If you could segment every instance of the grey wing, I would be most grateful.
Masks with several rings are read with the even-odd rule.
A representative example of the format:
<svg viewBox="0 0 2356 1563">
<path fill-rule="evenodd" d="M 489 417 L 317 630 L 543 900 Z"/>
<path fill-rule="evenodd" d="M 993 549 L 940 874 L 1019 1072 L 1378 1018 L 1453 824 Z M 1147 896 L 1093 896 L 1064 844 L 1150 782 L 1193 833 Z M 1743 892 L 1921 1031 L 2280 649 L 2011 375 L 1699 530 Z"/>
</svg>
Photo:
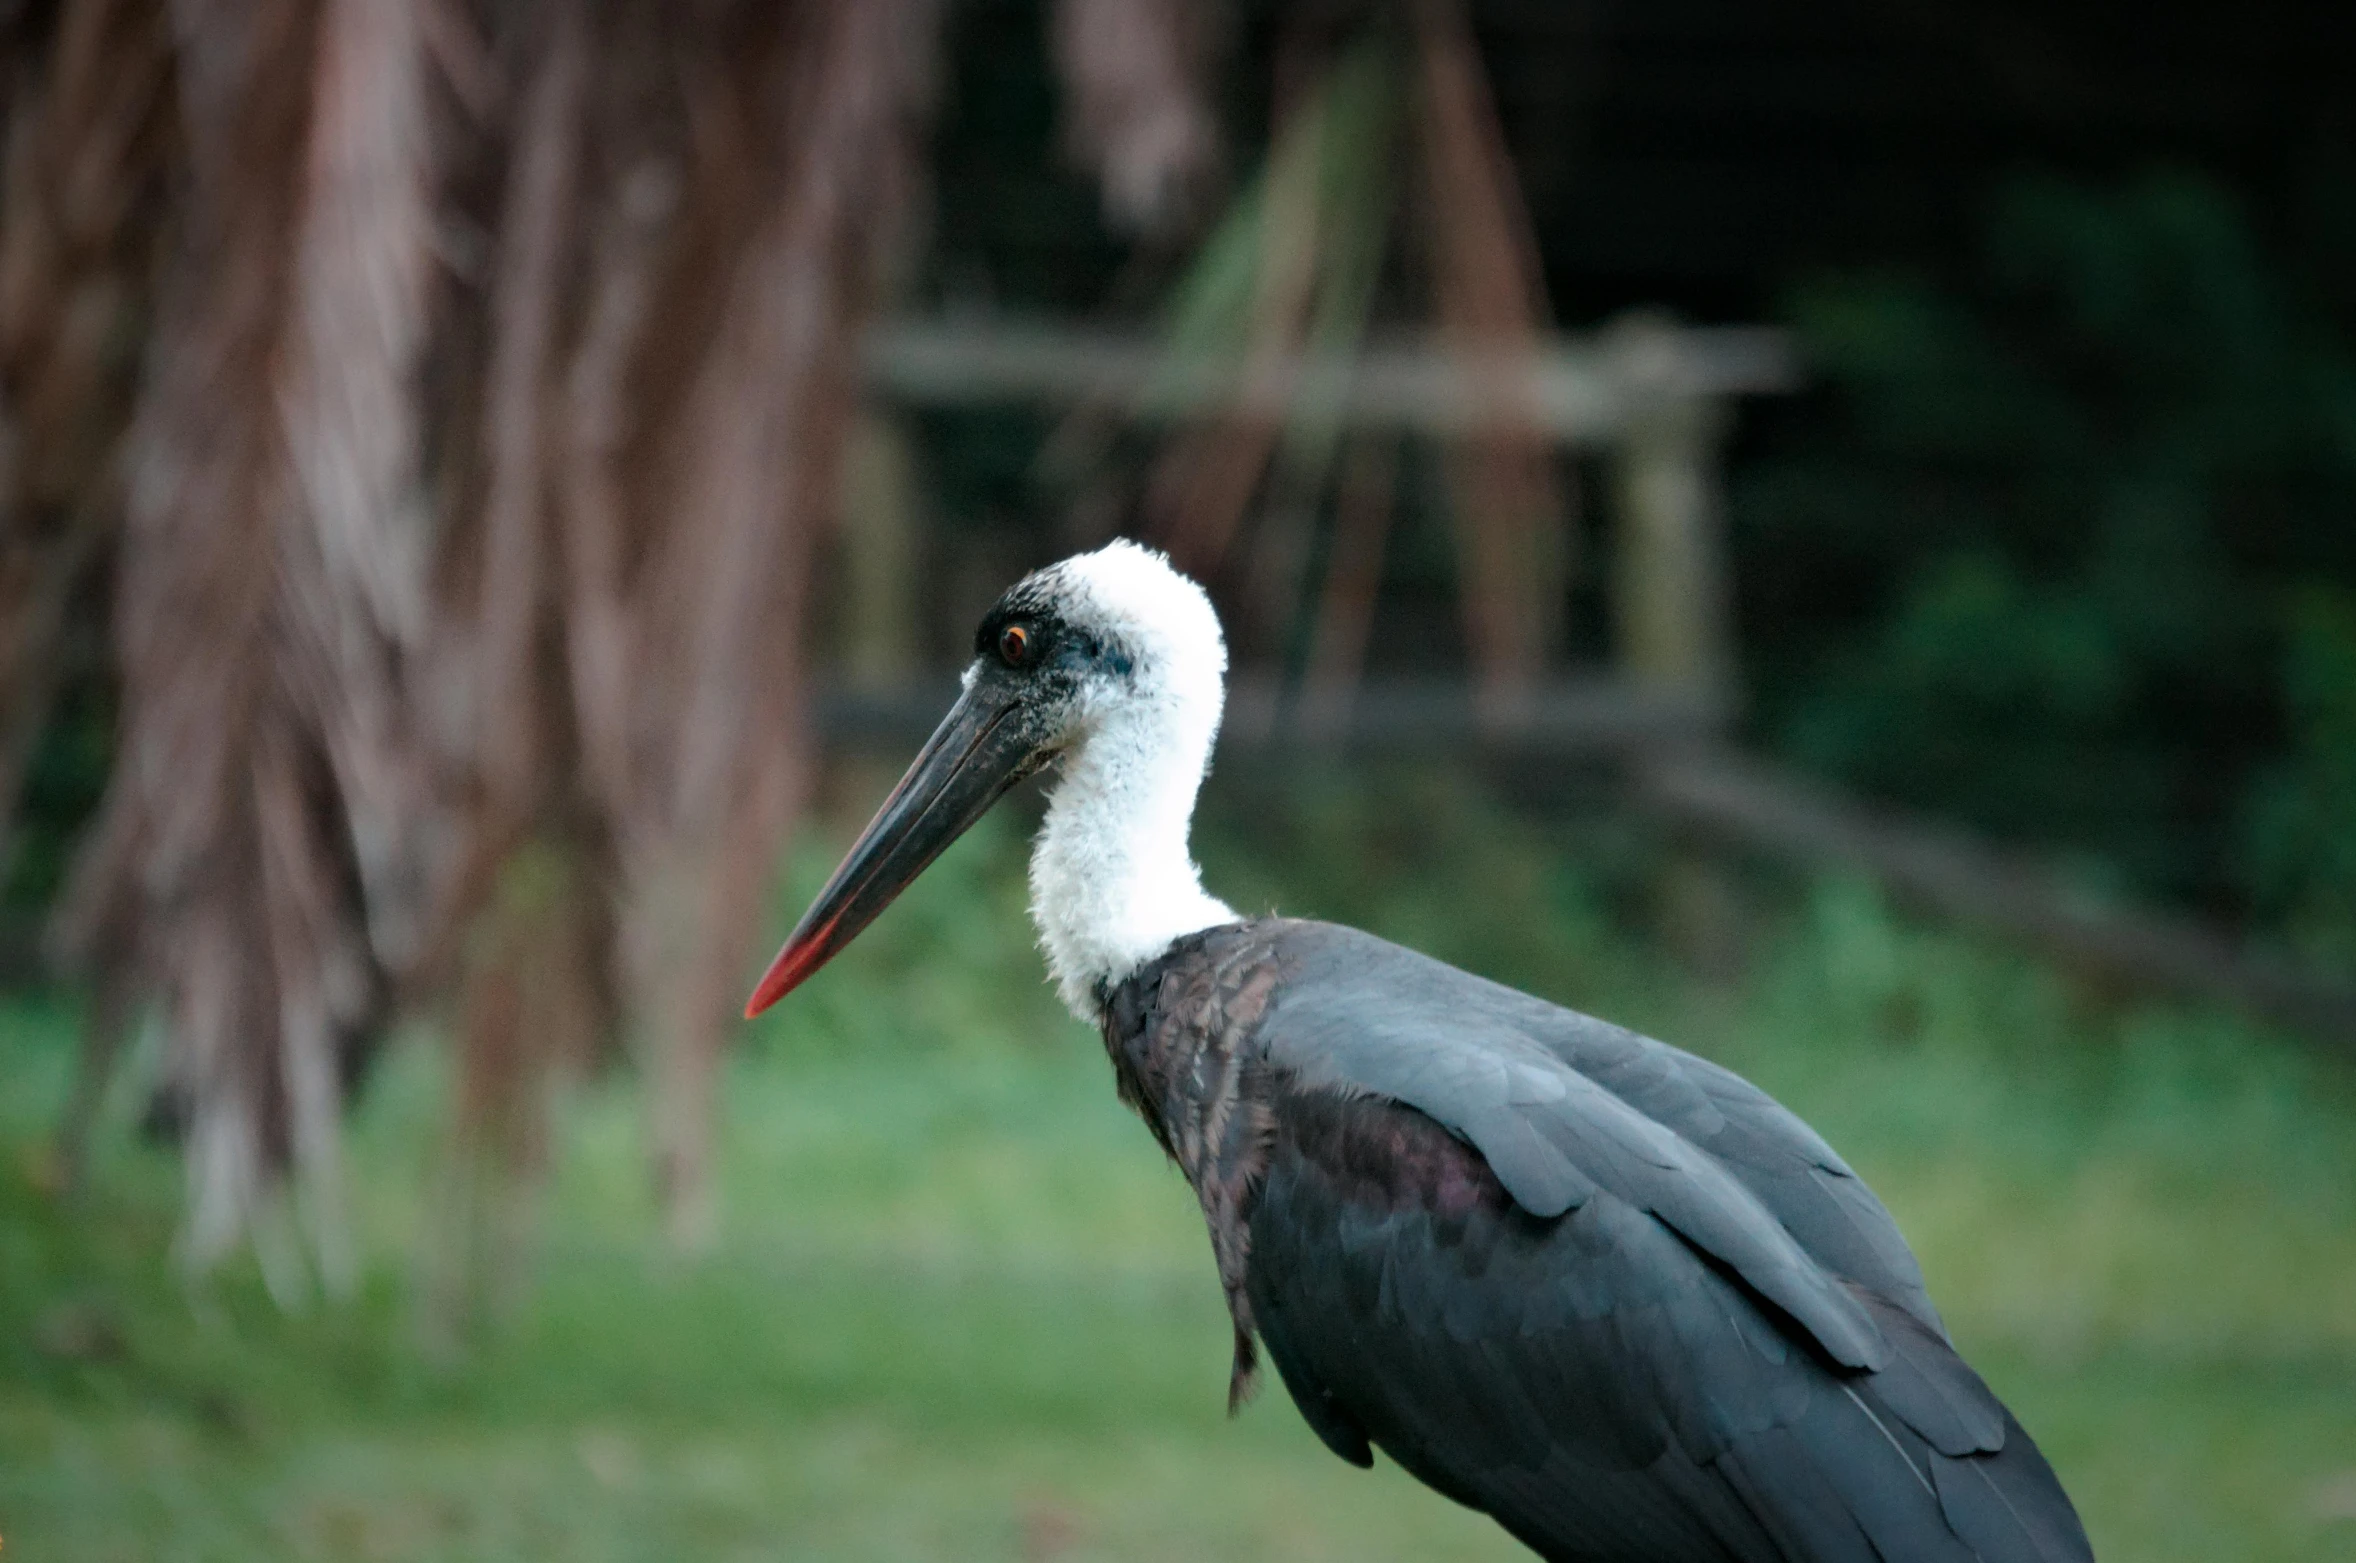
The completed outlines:
<svg viewBox="0 0 2356 1563">
<path fill-rule="evenodd" d="M 1535 1033 L 1534 1021 L 1566 1013 L 1354 930 L 1304 923 L 1285 929 L 1281 956 L 1288 979 L 1277 985 L 1257 1032 L 1266 1062 L 1306 1091 L 1372 1092 L 1415 1107 L 1475 1144 L 1517 1205 L 1542 1218 L 1581 1208 L 1603 1190 L 1657 1218 L 1795 1320 L 1832 1360 L 1854 1369 L 1882 1366 L 1888 1351 L 1879 1325 L 1833 1272 L 1813 1256 L 1732 1166 L 1570 1064 Z"/>
<path fill-rule="evenodd" d="M 1895 1304 L 1942 1336 L 1945 1328 L 1927 1293 L 1919 1264 L 1880 1199 L 1816 1131 L 1758 1087 L 1720 1065 L 1621 1027 L 1490 984 L 1500 1002 L 1514 1008 L 1527 1033 L 1570 1066 L 1724 1164 L 1818 1263 Z"/>
<path fill-rule="evenodd" d="M 1993 1430 L 1978 1413 L 1995 1402 L 1938 1335 L 1897 1307 L 1858 1293 L 1889 1343 L 1883 1372 L 1846 1374 L 1826 1364 L 1753 1292 L 1643 1210 L 1605 1189 L 1555 1218 L 1521 1209 L 1476 1151 L 1420 1112 L 1377 1097 L 1319 1091 L 1278 1096 L 1270 1164 L 1252 1219 L 1250 1295 L 1264 1345 L 1301 1410 L 1336 1453 L 1366 1464 L 1370 1440 L 1434 1488 L 1489 1513 L 1547 1558 L 1642 1563 L 1970 1563 L 2061 1563 L 2090 1557 L 2070 1505 L 2034 1446 L 1998 1407 Z"/>
<path fill-rule="evenodd" d="M 1285 929 L 1285 960 L 1295 974 L 1263 1029 L 1274 1058 L 1308 1082 L 1381 1092 L 1416 1106 L 1478 1143 L 1516 1197 L 1538 1215 L 1574 1207 L 1600 1175 L 1718 1258 L 1807 1325 L 1829 1355 L 1851 1366 L 1875 1365 L 1879 1329 L 1810 1274 L 1855 1282 L 1944 1335 L 1915 1258 L 1880 1200 L 1817 1133 L 1760 1089 L 1718 1065 L 1621 1027 L 1553 1005 L 1353 929 L 1300 921 Z"/>
</svg>

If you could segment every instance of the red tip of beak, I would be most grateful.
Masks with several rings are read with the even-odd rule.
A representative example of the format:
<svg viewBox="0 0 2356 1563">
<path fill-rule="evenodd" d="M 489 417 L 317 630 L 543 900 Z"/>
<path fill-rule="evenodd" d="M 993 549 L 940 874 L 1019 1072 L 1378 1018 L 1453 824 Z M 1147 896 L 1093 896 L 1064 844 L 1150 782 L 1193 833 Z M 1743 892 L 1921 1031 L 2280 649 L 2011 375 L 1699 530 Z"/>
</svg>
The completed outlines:
<svg viewBox="0 0 2356 1563">
<path fill-rule="evenodd" d="M 782 999 L 822 965 L 833 952 L 829 939 L 839 917 L 789 940 L 763 975 L 747 1004 L 744 1014 L 747 1020 L 753 1019 Z"/>
</svg>

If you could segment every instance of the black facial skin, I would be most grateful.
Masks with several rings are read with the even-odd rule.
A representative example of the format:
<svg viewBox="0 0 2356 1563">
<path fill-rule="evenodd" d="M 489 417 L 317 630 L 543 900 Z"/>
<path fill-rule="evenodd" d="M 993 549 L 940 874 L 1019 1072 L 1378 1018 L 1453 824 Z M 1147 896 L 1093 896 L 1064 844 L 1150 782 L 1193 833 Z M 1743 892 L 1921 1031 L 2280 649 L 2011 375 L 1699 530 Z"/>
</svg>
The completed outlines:
<svg viewBox="0 0 2356 1563">
<path fill-rule="evenodd" d="M 1073 692 L 1085 676 L 1110 674 L 1126 678 L 1135 666 L 1125 647 L 1073 625 L 1059 613 L 1049 595 L 1029 580 L 1012 587 L 984 617 L 975 634 L 974 653 L 985 666 L 1025 675 L 1038 694 L 1028 697 L 1054 704 Z M 1009 666 L 1003 655 L 1002 639 L 1010 625 L 1025 631 L 1025 644 L 1019 661 Z"/>
<path fill-rule="evenodd" d="M 984 617 L 975 633 L 974 652 L 978 665 L 970 698 L 1018 703 L 1023 708 L 1010 719 L 1042 747 L 1033 770 L 1051 760 L 1065 713 L 1085 681 L 1111 676 L 1127 679 L 1135 664 L 1125 648 L 1066 619 L 1040 584 L 1027 580 L 1010 589 Z M 1007 632 L 1012 627 L 1021 631 L 1021 650 L 1010 662 Z"/>
<path fill-rule="evenodd" d="M 913 879 L 1007 791 L 1052 762 L 1065 736 L 1066 715 L 1085 678 L 1110 673 L 1125 677 L 1134 665 L 1127 653 L 1061 619 L 1040 589 L 1028 581 L 1009 591 L 984 619 L 975 639 L 977 661 L 972 679 L 793 932 L 747 1006 L 748 1018 L 784 996 L 852 940 Z"/>
</svg>

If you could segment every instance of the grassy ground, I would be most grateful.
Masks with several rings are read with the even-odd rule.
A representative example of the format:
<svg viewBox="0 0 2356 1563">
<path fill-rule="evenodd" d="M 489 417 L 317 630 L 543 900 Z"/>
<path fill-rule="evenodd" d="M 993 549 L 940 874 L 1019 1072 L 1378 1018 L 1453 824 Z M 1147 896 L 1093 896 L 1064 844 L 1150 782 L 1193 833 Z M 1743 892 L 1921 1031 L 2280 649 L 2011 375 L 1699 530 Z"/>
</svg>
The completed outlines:
<svg viewBox="0 0 2356 1563">
<path fill-rule="evenodd" d="M 356 1303 L 283 1313 L 243 1269 L 190 1289 L 166 1257 L 177 1196 L 169 1157 L 111 1134 L 91 1201 L 68 1211 L 44 1190 L 72 1027 L 70 995 L 0 1005 L 0 1539 L 23 1559 L 1478 1559 L 1516 1556 L 1490 1528 L 1384 1467 L 1365 1475 L 1330 1458 L 1275 1389 L 1231 1424 L 1222 1414 L 1226 1326 L 1192 1197 L 1115 1102 L 1095 1040 L 1052 1009 L 1020 922 L 1018 834 L 1008 827 L 963 846 L 865 943 L 749 1039 L 728 1083 L 722 1246 L 693 1263 L 663 1255 L 643 1180 L 637 1097 L 625 1081 L 572 1096 L 515 1297 L 466 1351 L 427 1350 L 415 1300 L 437 1191 L 441 1079 L 429 1045 L 396 1050 L 354 1129 L 370 1281 Z M 1824 889 L 1759 939 L 1752 975 L 1735 990 L 1696 989 L 1630 943 L 1603 844 L 1424 809 L 1413 796 L 1342 794 L 1284 809 L 1246 798 L 1206 846 L 1216 879 L 1252 903 L 1345 914 L 1516 981 L 1676 1036 L 1748 1071 L 1820 1125 L 1881 1190 L 1916 1243 L 1957 1336 L 2054 1457 L 2108 1563 L 2321 1563 L 2356 1556 L 2356 1087 L 2279 1043 L 2200 1016 L 2094 1010 L 2036 967 L 1904 925 L 1858 891 Z M 1434 896 L 1444 873 L 1479 895 Z"/>
</svg>

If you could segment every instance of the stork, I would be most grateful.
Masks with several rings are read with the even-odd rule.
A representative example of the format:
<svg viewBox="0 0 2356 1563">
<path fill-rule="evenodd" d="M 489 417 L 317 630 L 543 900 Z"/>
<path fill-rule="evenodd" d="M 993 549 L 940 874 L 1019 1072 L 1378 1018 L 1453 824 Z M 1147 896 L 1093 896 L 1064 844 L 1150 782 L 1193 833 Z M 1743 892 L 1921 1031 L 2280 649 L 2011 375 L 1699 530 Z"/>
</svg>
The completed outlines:
<svg viewBox="0 0 2356 1563">
<path fill-rule="evenodd" d="M 1119 1090 L 1197 1192 L 1234 1329 L 1230 1409 L 1250 1391 L 1262 1347 L 1304 1418 L 1335 1455 L 1365 1467 L 1377 1448 L 1438 1492 L 1487 1513 L 1544 1558 L 1606 1563 L 2059 1563 L 2092 1558 L 2076 1513 L 2045 1458 L 1951 1342 L 1894 1220 L 1846 1162 L 1798 1117 L 1734 1073 L 1674 1047 L 1518 992 L 1346 926 L 1235 913 L 1205 891 L 1189 850 L 1190 823 L 1221 715 L 1226 651 L 1216 614 L 1201 589 L 1149 549 L 1119 541 L 1025 577 L 982 620 L 960 696 L 786 942 L 747 1005 L 757 1015 L 817 971 L 1004 793 L 1031 774 L 1058 769 L 1030 867 L 1032 917 L 1062 1000 L 1103 1035 Z"/>
</svg>

